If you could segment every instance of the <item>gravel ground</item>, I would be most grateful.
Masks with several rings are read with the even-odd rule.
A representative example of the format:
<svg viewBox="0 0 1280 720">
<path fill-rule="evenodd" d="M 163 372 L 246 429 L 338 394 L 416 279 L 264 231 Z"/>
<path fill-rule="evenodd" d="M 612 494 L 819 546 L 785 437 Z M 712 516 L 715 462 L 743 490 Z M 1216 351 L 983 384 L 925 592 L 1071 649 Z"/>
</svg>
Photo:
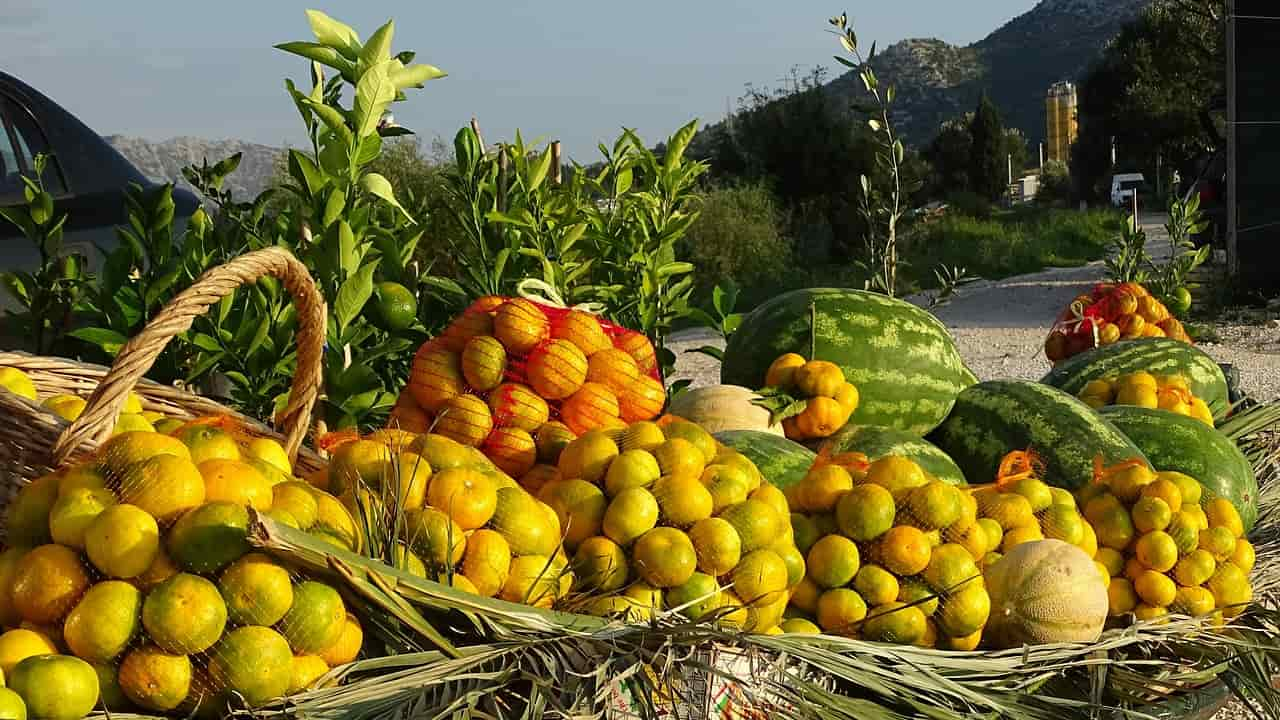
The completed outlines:
<svg viewBox="0 0 1280 720">
<path fill-rule="evenodd" d="M 1051 367 L 1043 354 L 1043 343 L 1051 320 L 1076 296 L 1089 290 L 1104 277 L 1105 269 L 1100 261 L 1078 268 L 1057 268 L 996 281 L 981 281 L 965 286 L 949 304 L 937 309 L 936 314 L 953 333 L 961 353 L 975 374 L 982 380 L 1002 378 L 1040 379 Z M 1219 323 L 1212 325 L 1219 341 L 1199 345 L 1218 361 L 1238 366 L 1245 391 L 1262 401 L 1280 397 L 1280 320 L 1269 320 L 1261 324 Z M 669 346 L 678 354 L 675 379 L 692 379 L 695 385 L 718 384 L 718 362 L 709 357 L 684 351 L 707 344 L 720 345 L 718 339 L 707 330 L 690 330 L 673 335 Z M 1153 214 L 1142 217 L 1149 240 L 1149 252 L 1158 257 L 1168 255 L 1163 215 Z M 919 305 L 927 305 L 927 297 L 908 298 Z"/>
</svg>

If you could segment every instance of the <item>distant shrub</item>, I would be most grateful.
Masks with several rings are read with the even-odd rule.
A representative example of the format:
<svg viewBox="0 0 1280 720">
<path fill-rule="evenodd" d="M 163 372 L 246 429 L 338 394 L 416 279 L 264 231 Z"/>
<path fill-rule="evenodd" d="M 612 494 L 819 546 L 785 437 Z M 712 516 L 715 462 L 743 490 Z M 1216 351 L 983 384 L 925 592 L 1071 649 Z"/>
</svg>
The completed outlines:
<svg viewBox="0 0 1280 720">
<path fill-rule="evenodd" d="M 1040 173 L 1039 184 L 1035 199 L 1037 204 L 1053 207 L 1066 207 L 1071 200 L 1072 188 L 1072 181 L 1066 164 L 1060 161 L 1050 161 L 1045 163 Z"/>
<path fill-rule="evenodd" d="M 974 192 L 966 190 L 952 192 L 946 196 L 946 201 L 949 213 L 979 219 L 987 219 L 991 217 L 995 208 L 989 200 Z"/>
<path fill-rule="evenodd" d="M 731 280 L 744 289 L 769 284 L 781 269 L 789 266 L 792 255 L 790 243 L 783 231 L 783 218 L 776 202 L 767 188 L 759 183 L 714 189 L 705 194 L 701 214 L 684 240 L 686 258 L 695 265 L 699 290 L 705 293 L 717 284 Z"/>
</svg>

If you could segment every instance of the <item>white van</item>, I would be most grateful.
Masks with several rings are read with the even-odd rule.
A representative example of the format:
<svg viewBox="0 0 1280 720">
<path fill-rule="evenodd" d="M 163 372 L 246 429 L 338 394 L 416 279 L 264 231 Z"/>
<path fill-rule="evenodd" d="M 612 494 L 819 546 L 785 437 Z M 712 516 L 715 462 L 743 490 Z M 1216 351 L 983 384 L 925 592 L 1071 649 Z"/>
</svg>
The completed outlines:
<svg viewBox="0 0 1280 720">
<path fill-rule="evenodd" d="M 1144 174 L 1139 173 L 1114 174 L 1112 181 L 1111 194 L 1111 201 L 1114 206 L 1123 208 L 1132 206 L 1134 194 L 1145 186 Z"/>
</svg>

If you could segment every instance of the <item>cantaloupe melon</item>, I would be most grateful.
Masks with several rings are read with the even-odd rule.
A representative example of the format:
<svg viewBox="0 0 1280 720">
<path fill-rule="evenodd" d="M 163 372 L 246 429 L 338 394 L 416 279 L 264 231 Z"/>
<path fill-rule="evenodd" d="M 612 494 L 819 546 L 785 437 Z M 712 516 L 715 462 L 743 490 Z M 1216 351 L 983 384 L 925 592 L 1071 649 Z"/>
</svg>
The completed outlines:
<svg viewBox="0 0 1280 720">
<path fill-rule="evenodd" d="M 693 422 L 713 433 L 729 430 L 752 430 L 784 435 L 781 424 L 770 425 L 770 411 L 752 403 L 760 396 L 748 388 L 732 385 L 719 385 L 687 389 L 673 397 L 669 409 L 670 413 Z"/>
<path fill-rule="evenodd" d="M 995 648 L 1013 648 L 1028 645 L 1064 642 L 1095 642 L 1101 634 L 1108 612 L 1108 593 L 1101 574 L 1091 558 L 1077 547 L 1056 539 L 1049 539 L 1020 544 L 986 570 L 985 579 L 991 602 L 991 612 L 983 637 Z"/>
</svg>

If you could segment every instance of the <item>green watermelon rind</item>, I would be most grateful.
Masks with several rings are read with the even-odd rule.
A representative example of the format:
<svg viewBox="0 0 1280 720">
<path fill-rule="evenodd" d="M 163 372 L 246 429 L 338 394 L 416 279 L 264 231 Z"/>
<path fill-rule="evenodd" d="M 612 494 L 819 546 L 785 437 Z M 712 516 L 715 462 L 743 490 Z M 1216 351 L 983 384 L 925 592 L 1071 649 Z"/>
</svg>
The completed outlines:
<svg viewBox="0 0 1280 720">
<path fill-rule="evenodd" d="M 1154 375 L 1181 374 L 1187 377 L 1194 395 L 1205 401 L 1216 419 L 1224 417 L 1230 406 L 1229 393 L 1226 379 L 1221 367 L 1207 354 L 1190 344 L 1165 338 L 1144 338 L 1108 344 L 1076 355 L 1062 362 L 1045 375 L 1041 382 L 1077 396 L 1087 383 L 1095 379 L 1110 378 L 1137 371 L 1145 371 Z"/>
<path fill-rule="evenodd" d="M 715 433 L 714 437 L 722 444 L 740 452 L 753 462 L 767 481 L 774 486 L 784 490 L 803 479 L 817 458 L 816 453 L 801 445 L 786 438 L 767 432 L 748 430 L 728 430 Z"/>
<path fill-rule="evenodd" d="M 727 344 L 721 368 L 721 383 L 761 388 L 769 365 L 779 356 L 790 351 L 811 359 L 810 302 L 817 301 L 817 337 L 816 358 L 835 362 L 859 391 L 860 401 L 850 421 L 855 424 L 885 426 L 924 436 L 945 418 L 960 390 L 976 382 L 945 326 L 930 313 L 907 302 L 871 292 L 847 289 L 817 288 L 789 292 L 775 297 L 748 313 Z"/>
<path fill-rule="evenodd" d="M 861 452 L 870 460 L 874 461 L 886 456 L 899 456 L 911 459 L 927 472 L 946 483 L 954 485 L 966 485 L 966 478 L 957 464 L 945 453 L 929 441 L 893 428 L 847 425 L 823 443 L 832 455 L 844 452 Z"/>
<path fill-rule="evenodd" d="M 1095 457 L 1100 457 L 1106 465 L 1132 459 L 1146 459 L 1137 446 L 1107 420 L 1083 402 L 1053 387 L 1036 382 L 1016 380 L 998 380 L 977 384 L 961 392 L 949 417 L 927 438 L 954 460 L 971 484 L 993 483 L 1001 460 L 1008 452 L 1030 448 L 1046 462 L 1046 482 L 1073 491 L 1092 480 Z"/>
<path fill-rule="evenodd" d="M 1194 478 L 1208 491 L 1205 497 L 1225 497 L 1235 505 L 1247 530 L 1253 527 L 1257 518 L 1258 485 L 1252 466 L 1236 445 L 1222 433 L 1198 420 L 1167 411 L 1129 406 L 1108 406 L 1099 411 L 1143 451 L 1156 469 L 1181 472 Z"/>
</svg>

